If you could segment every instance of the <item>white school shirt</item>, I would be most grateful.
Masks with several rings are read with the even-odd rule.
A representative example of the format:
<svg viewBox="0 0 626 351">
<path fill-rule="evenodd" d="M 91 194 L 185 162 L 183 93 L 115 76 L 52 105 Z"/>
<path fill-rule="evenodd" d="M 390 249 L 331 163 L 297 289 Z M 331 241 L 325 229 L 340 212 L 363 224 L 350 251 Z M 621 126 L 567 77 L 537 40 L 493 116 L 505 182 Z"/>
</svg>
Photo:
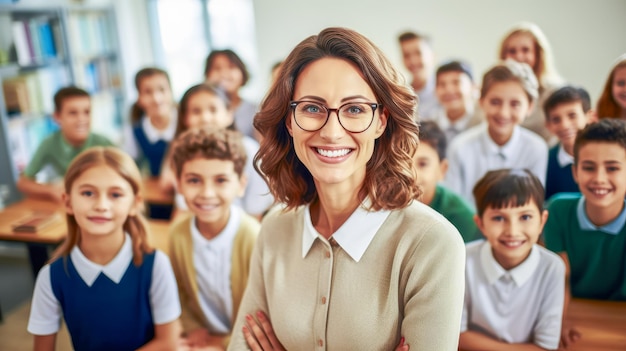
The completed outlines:
<svg viewBox="0 0 626 351">
<path fill-rule="evenodd" d="M 433 74 L 427 81 L 425 86 L 420 90 L 415 92 L 418 98 L 417 113 L 416 120 L 427 119 L 435 114 L 437 110 L 441 107 L 437 98 L 435 91 L 435 85 L 436 79 Z"/>
<path fill-rule="evenodd" d="M 156 250 L 152 276 L 152 280 L 149 292 L 151 310 L 154 324 L 165 324 L 176 320 L 181 314 L 181 310 L 175 277 L 168 257 L 163 252 Z M 36 280 L 27 331 L 35 335 L 47 335 L 57 333 L 60 327 L 62 312 L 60 303 L 56 298 L 52 289 L 50 274 L 50 264 L 46 264 L 40 271 Z M 107 265 L 100 265 L 89 260 L 80 250 L 78 246 L 74 246 L 70 254 L 71 259 L 80 277 L 88 286 L 92 286 L 101 272 L 116 283 L 120 282 L 127 269 L 132 262 L 133 255 L 131 237 L 126 233 L 124 243 L 116 256 Z"/>
<path fill-rule="evenodd" d="M 449 167 L 444 182 L 447 187 L 458 194 L 475 207 L 475 202 L 472 192 L 474 186 L 478 180 L 484 176 L 487 171 L 505 168 L 525 168 L 532 172 L 545 186 L 545 179 L 547 170 L 548 148 L 544 140 L 534 133 L 520 126 L 515 126 L 510 140 L 503 146 L 497 145 L 488 134 L 488 124 L 484 122 L 458 135 L 448 149 L 448 155 Z"/>
<path fill-rule="evenodd" d="M 166 129 L 162 130 L 157 129 L 151 122 L 149 117 L 145 116 L 145 115 L 141 117 L 140 123 L 148 141 L 153 144 L 161 140 L 168 142 L 171 142 L 174 138 L 177 125 L 177 113 L 176 109 L 173 109 L 171 115 L 169 123 Z M 133 159 L 137 159 L 139 156 L 139 146 L 136 140 L 133 130 L 134 126 L 127 123 L 123 130 L 123 150 L 127 152 Z"/>
<path fill-rule="evenodd" d="M 557 161 L 560 167 L 563 168 L 574 163 L 574 158 L 573 156 L 568 154 L 564 149 L 563 145 L 561 144 L 558 149 L 557 156 Z"/>
<path fill-rule="evenodd" d="M 557 349 L 560 340 L 565 286 L 565 266 L 561 258 L 554 253 L 535 244 L 526 260 L 516 267 L 507 271 L 494 259 L 490 244 L 485 239 L 466 244 L 466 276 L 465 299 L 461 323 L 461 333 L 469 330 L 479 332 L 502 342 L 513 343 L 533 343 L 542 348 L 552 350 Z"/>
<path fill-rule="evenodd" d="M 196 216 L 190 223 L 193 248 L 193 259 L 198 289 L 198 300 L 201 308 L 209 324 L 209 329 L 212 333 L 227 334 L 231 331 L 231 319 L 233 312 L 233 307 L 231 283 L 231 260 L 234 241 L 241 219 L 241 210 L 236 206 L 231 206 L 229 219 L 225 228 L 216 236 L 210 240 L 204 237 L 198 230 Z"/>
<path fill-rule="evenodd" d="M 435 122 L 444 133 L 446 137 L 446 141 L 448 146 L 449 146 L 454 138 L 461 133 L 469 128 L 469 123 L 473 120 L 474 114 L 475 109 L 473 104 L 469 104 L 471 105 L 466 106 L 466 113 L 460 118 L 453 123 L 450 120 L 447 116 L 445 109 L 442 107 L 438 108 L 435 114 L 430 118 L 425 118 L 422 120 L 430 120 Z"/>
</svg>

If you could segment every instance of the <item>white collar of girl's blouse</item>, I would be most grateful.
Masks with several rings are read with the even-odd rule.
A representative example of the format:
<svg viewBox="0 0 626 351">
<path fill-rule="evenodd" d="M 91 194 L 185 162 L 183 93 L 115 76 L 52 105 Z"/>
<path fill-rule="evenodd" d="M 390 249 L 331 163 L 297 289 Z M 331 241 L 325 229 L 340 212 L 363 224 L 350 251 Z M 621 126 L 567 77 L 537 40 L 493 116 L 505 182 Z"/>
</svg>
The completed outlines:
<svg viewBox="0 0 626 351">
<path fill-rule="evenodd" d="M 110 279 L 117 284 L 120 282 L 128 267 L 133 257 L 131 236 L 126 233 L 124 242 L 121 248 L 115 257 L 110 262 L 105 265 L 100 265 L 89 260 L 81 251 L 78 245 L 74 246 L 70 254 L 73 264 L 82 280 L 89 286 L 92 286 L 95 281 L 102 272 L 105 275 Z"/>
</svg>

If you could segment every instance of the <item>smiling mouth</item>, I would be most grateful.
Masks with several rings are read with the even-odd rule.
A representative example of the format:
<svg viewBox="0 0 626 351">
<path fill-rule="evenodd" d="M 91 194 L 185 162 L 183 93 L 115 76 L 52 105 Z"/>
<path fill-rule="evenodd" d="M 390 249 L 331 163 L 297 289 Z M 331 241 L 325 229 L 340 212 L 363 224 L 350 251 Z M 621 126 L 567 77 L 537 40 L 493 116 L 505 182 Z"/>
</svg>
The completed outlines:
<svg viewBox="0 0 626 351">
<path fill-rule="evenodd" d="M 603 196 L 608 194 L 612 191 L 609 189 L 589 189 L 592 194 L 599 196 Z"/>
<path fill-rule="evenodd" d="M 88 217 L 88 220 L 93 221 L 91 222 L 102 223 L 107 222 L 111 220 L 111 219 L 103 217 Z"/>
<path fill-rule="evenodd" d="M 219 206 L 215 204 L 195 204 L 195 207 L 203 211 L 210 211 L 215 209 Z"/>
<path fill-rule="evenodd" d="M 519 247 L 525 243 L 527 241 L 523 240 L 516 240 L 502 241 L 501 239 L 500 243 L 504 246 L 510 248 L 515 248 Z"/>
<path fill-rule="evenodd" d="M 351 150 L 353 149 L 346 148 L 342 149 L 326 150 L 327 149 L 314 148 L 316 152 L 322 156 L 330 158 L 336 158 L 345 156 L 353 151 Z"/>
</svg>

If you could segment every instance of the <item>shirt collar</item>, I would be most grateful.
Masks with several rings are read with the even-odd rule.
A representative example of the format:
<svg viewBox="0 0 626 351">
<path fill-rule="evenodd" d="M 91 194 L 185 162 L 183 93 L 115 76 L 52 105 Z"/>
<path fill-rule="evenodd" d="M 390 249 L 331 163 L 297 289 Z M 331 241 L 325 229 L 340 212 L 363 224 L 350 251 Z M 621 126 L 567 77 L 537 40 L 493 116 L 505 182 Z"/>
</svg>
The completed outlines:
<svg viewBox="0 0 626 351">
<path fill-rule="evenodd" d="M 227 248 L 231 242 L 237 231 L 240 220 L 241 213 L 237 207 L 231 204 L 230 209 L 230 213 L 228 221 L 225 227 L 221 232 L 211 239 L 208 239 L 202 235 L 198 229 L 196 221 L 198 217 L 194 216 L 190 223 L 193 245 L 198 248 L 209 248 L 218 251 Z"/>
<path fill-rule="evenodd" d="M 350 216 L 346 221 L 332 236 L 339 245 L 351 258 L 357 262 L 361 259 L 375 235 L 389 215 L 391 211 L 368 211 L 369 201 L 365 200 Z M 313 226 L 310 215 L 310 207 L 308 204 L 304 210 L 304 218 L 302 248 L 302 258 L 306 256 L 316 239 L 325 240 L 317 231 Z"/>
<path fill-rule="evenodd" d="M 133 258 L 132 245 L 131 239 L 129 235 L 125 234 L 124 242 L 121 248 L 114 258 L 110 262 L 105 265 L 100 265 L 89 260 L 82 252 L 77 245 L 71 250 L 70 256 L 78 273 L 81 278 L 88 286 L 92 286 L 98 276 L 102 273 L 117 284 L 120 282 Z"/>
<path fill-rule="evenodd" d="M 535 243 L 532 247 L 529 256 L 519 265 L 508 271 L 503 268 L 495 259 L 492 252 L 491 246 L 488 241 L 485 241 L 481 247 L 480 256 L 481 265 L 486 276 L 489 284 L 493 284 L 503 276 L 509 274 L 517 286 L 521 287 L 524 283 L 528 281 L 539 265 L 540 257 L 539 251 Z"/>
<path fill-rule="evenodd" d="M 166 129 L 162 130 L 157 130 L 151 122 L 149 117 L 145 116 L 141 119 L 142 127 L 147 139 L 152 143 L 156 143 L 160 140 L 169 141 L 173 140 L 175 134 L 177 121 L 177 115 L 174 109 L 171 114 L 170 120 L 168 125 Z"/>
<path fill-rule="evenodd" d="M 515 156 L 514 153 L 518 148 L 516 147 L 518 143 L 520 136 L 520 126 L 516 125 L 513 130 L 511 137 L 508 142 L 501 146 L 497 145 L 492 139 L 489 135 L 488 128 L 488 124 L 484 122 L 484 126 L 486 135 L 483 139 L 484 145 L 486 149 L 489 156 L 499 156 L 505 159 L 511 159 Z"/>
<path fill-rule="evenodd" d="M 473 105 L 469 104 L 466 107 L 466 112 L 463 116 L 453 123 L 449 119 L 444 108 L 443 107 L 439 109 L 439 114 L 437 118 L 437 122 L 442 130 L 452 129 L 457 133 L 465 130 L 471 119 L 474 113 Z"/>
<path fill-rule="evenodd" d="M 592 223 L 588 217 L 585 210 L 585 199 L 582 195 L 578 202 L 577 209 L 577 216 L 580 227 L 581 230 L 590 231 L 600 231 L 604 233 L 615 235 L 619 234 L 621 230 L 626 223 L 626 199 L 625 201 L 625 205 L 617 218 L 611 222 L 605 225 L 601 226 L 597 226 Z"/>
<path fill-rule="evenodd" d="M 557 156 L 557 160 L 560 167 L 562 168 L 567 166 L 573 164 L 574 160 L 573 156 L 568 154 L 564 149 L 563 145 L 559 145 Z"/>
</svg>

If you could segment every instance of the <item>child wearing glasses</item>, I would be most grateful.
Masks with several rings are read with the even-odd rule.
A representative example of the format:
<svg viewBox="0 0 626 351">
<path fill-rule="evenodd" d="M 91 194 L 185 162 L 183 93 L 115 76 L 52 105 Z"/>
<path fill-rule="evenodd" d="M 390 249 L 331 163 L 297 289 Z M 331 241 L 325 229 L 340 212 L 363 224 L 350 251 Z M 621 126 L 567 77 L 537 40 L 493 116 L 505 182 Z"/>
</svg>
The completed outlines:
<svg viewBox="0 0 626 351">
<path fill-rule="evenodd" d="M 438 213 L 417 200 L 420 195 L 413 158 L 418 145 L 418 127 L 413 119 L 416 100 L 414 92 L 401 81 L 400 76 L 378 48 L 362 35 L 346 28 L 328 28 L 298 44 L 285 60 L 278 77 L 255 118 L 255 126 L 264 137 L 254 166 L 265 176 L 276 201 L 286 204 L 282 210 L 271 211 L 264 219 L 250 264 L 250 278 L 237 316 L 229 350 L 260 349 L 272 344 L 275 349 L 398 350 L 418 349 L 447 350 L 457 349 L 463 293 L 464 247 L 459 231 Z"/>
</svg>

